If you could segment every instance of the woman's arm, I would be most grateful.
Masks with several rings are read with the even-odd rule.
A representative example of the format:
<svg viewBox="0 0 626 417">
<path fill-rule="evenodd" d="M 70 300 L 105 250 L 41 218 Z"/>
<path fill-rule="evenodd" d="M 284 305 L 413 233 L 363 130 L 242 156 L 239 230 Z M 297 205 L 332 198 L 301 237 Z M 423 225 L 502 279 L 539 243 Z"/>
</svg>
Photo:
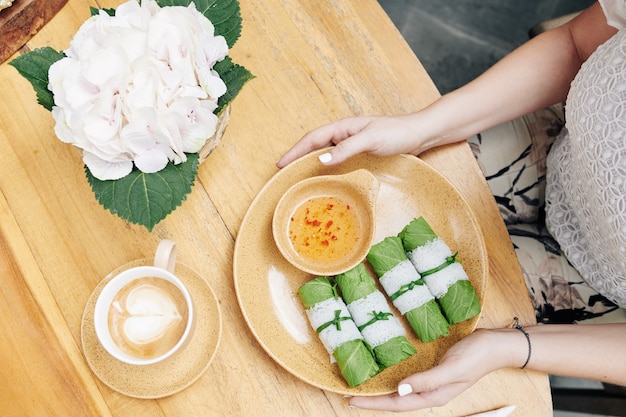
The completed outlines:
<svg viewBox="0 0 626 417">
<path fill-rule="evenodd" d="M 558 102 L 565 99 L 571 82 L 582 64 L 597 47 L 615 33 L 616 29 L 609 26 L 600 5 L 596 3 L 565 25 L 540 35 L 518 48 L 476 79 L 465 86 L 444 96 L 423 110 L 412 114 L 393 117 L 358 117 L 344 119 L 317 129 L 307 134 L 297 143 L 277 162 L 277 166 L 283 167 L 295 159 L 313 150 L 333 144 L 338 145 L 329 151 L 330 160 L 324 162 L 331 164 L 338 163 L 359 152 L 368 152 L 380 155 L 403 153 L 418 154 L 432 147 L 459 141 L 488 128 Z"/>
<path fill-rule="evenodd" d="M 497 369 L 510 367 L 517 368 L 523 365 L 528 356 L 528 345 L 524 335 L 519 330 L 513 329 L 482 330 L 477 331 L 459 342 L 446 353 L 439 365 L 427 371 L 407 377 L 399 385 L 399 391 L 403 396 L 397 394 L 380 397 L 355 397 L 350 400 L 350 405 L 361 408 L 402 411 L 441 406 L 463 392 L 483 376 Z M 626 323 L 596 325 L 543 325 L 525 327 L 531 341 L 532 351 L 527 368 L 552 374 L 585 378 L 626 385 L 626 355 L 623 350 L 626 345 Z"/>
<path fill-rule="evenodd" d="M 616 33 L 616 29 L 609 26 L 599 4 L 596 3 L 566 24 L 533 38 L 497 63 L 482 75 L 462 88 L 447 95 L 421 113 L 424 122 L 428 121 L 438 126 L 433 129 L 429 145 L 459 141 L 488 128 L 559 102 L 565 100 L 572 81 L 583 63 L 599 45 Z M 450 109 L 453 109 L 455 117 L 450 117 Z"/>
</svg>

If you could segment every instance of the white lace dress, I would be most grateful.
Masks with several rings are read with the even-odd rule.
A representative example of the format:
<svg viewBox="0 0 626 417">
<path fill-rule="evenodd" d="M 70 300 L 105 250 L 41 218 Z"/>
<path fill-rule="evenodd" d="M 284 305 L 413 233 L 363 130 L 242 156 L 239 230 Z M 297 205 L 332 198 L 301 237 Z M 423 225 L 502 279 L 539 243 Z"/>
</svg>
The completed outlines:
<svg viewBox="0 0 626 417">
<path fill-rule="evenodd" d="M 623 1 L 610 0 L 602 3 L 609 22 L 621 31 L 599 47 L 583 65 L 571 86 L 566 105 L 566 126 L 548 154 L 546 190 L 546 223 L 549 231 L 558 242 L 567 258 L 587 282 L 600 293 L 622 307 L 626 307 L 626 27 L 626 8 Z"/>
</svg>

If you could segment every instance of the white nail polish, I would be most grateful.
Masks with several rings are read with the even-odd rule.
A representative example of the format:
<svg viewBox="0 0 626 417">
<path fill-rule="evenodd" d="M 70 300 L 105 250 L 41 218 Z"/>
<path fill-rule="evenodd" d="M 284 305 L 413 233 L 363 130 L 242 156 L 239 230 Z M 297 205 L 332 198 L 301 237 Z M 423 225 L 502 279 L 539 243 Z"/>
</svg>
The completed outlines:
<svg viewBox="0 0 626 417">
<path fill-rule="evenodd" d="M 331 161 L 332 159 L 332 155 L 329 153 L 323 153 L 325 154 L 321 154 L 318 158 L 322 163 L 327 163 Z"/>
<path fill-rule="evenodd" d="M 400 384 L 398 388 L 398 395 L 401 396 L 405 396 L 413 392 L 411 385 L 407 384 Z"/>
</svg>

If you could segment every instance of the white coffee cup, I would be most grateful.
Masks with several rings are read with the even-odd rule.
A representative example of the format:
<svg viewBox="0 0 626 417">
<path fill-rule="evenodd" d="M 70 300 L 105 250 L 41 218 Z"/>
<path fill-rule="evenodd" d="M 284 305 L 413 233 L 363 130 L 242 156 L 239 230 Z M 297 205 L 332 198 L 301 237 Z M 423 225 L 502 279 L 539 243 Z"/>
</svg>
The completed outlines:
<svg viewBox="0 0 626 417">
<path fill-rule="evenodd" d="M 132 365 L 148 365 L 160 362 L 170 357 L 183 348 L 192 336 L 195 318 L 192 300 L 188 290 L 184 284 L 174 273 L 176 252 L 175 243 L 169 240 L 162 240 L 157 247 L 153 266 L 138 266 L 124 271 L 112 278 L 103 288 L 95 304 L 94 317 L 95 332 L 101 344 L 107 352 L 120 361 Z M 131 341 L 132 350 L 128 349 L 127 340 Z M 153 337 L 147 343 L 145 337 Z"/>
</svg>

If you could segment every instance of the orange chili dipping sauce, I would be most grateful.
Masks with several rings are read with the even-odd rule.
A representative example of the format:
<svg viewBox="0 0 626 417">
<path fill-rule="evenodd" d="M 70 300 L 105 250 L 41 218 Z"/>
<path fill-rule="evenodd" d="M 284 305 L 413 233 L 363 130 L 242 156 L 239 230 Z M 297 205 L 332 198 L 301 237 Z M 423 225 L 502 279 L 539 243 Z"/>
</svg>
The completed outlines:
<svg viewBox="0 0 626 417">
<path fill-rule="evenodd" d="M 349 204 L 334 197 L 316 197 L 308 200 L 297 208 L 290 220 L 289 229 L 289 237 L 293 247 L 302 257 L 314 262 L 325 263 L 331 263 L 349 255 L 354 249 L 360 238 L 360 229 L 359 220 Z"/>
</svg>

